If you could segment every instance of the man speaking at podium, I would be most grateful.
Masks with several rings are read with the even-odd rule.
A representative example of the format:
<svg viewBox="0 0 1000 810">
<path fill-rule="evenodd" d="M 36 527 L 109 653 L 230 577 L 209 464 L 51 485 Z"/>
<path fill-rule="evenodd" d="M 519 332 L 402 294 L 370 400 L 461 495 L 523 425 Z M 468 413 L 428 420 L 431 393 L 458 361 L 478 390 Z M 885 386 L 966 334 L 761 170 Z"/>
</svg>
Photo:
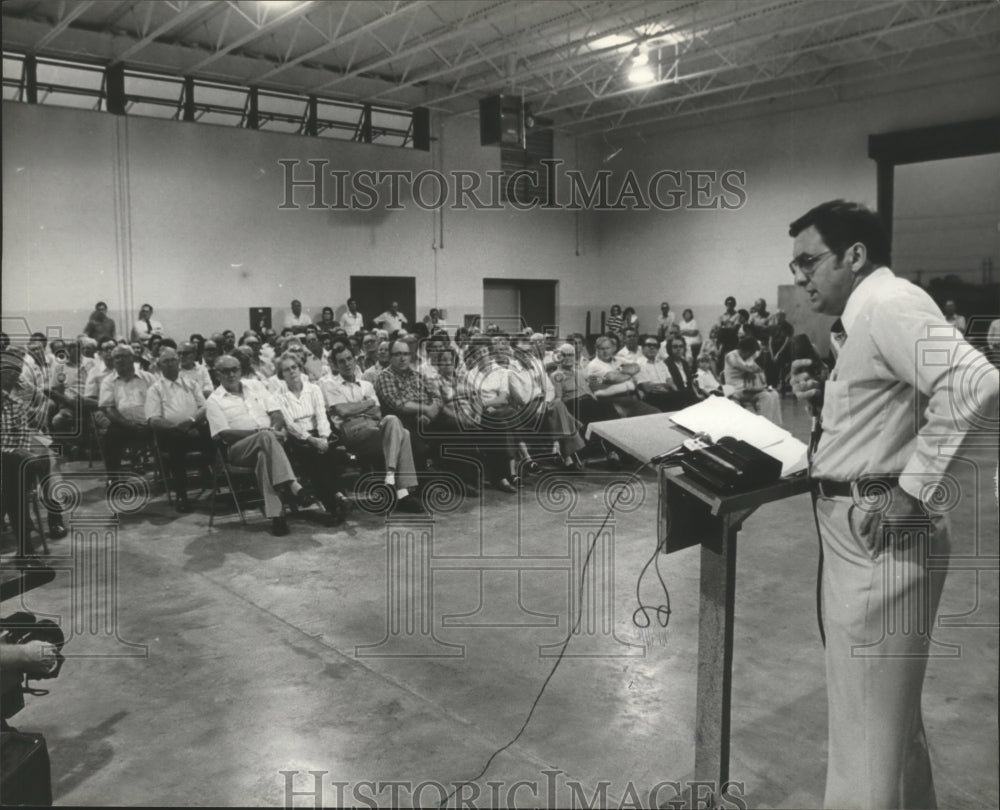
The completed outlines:
<svg viewBox="0 0 1000 810">
<path fill-rule="evenodd" d="M 829 713 L 829 746 L 825 806 L 829 808 L 933 808 L 936 801 L 920 706 L 926 661 L 949 553 L 949 521 L 933 507 L 942 502 L 948 464 L 963 436 L 978 425 L 996 422 L 998 376 L 983 357 L 949 326 L 933 300 L 922 290 L 889 270 L 889 239 L 877 215 L 862 205 L 838 200 L 817 206 L 789 225 L 794 245 L 790 266 L 797 285 L 807 293 L 812 311 L 837 316 L 831 341 L 836 362 L 830 371 L 808 358 L 793 362 L 793 390 L 800 399 L 810 399 L 819 416 L 811 461 L 815 510 L 821 545 L 821 625 L 824 629 Z M 894 525 L 910 531 L 882 531 Z"/>
</svg>

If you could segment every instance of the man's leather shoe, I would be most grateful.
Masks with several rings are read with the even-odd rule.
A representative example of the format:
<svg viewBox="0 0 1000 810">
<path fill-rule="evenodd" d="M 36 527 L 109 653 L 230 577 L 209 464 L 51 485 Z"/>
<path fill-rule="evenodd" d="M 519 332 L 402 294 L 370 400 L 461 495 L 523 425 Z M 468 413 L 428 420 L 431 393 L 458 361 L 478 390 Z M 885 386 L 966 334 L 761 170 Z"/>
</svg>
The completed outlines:
<svg viewBox="0 0 1000 810">
<path fill-rule="evenodd" d="M 283 536 L 289 534 L 289 529 L 286 518 L 282 516 L 271 518 L 271 527 L 270 531 L 273 536 Z"/>
<path fill-rule="evenodd" d="M 413 514 L 425 514 L 425 511 L 420 502 L 419 498 L 412 495 L 407 496 L 398 500 L 395 507 L 394 512 L 401 512 Z"/>
<path fill-rule="evenodd" d="M 50 521 L 48 535 L 49 538 L 55 540 L 61 539 L 66 537 L 69 532 L 61 520 Z"/>
<path fill-rule="evenodd" d="M 494 485 L 497 490 L 510 494 L 516 494 L 518 490 L 506 479 L 502 479 L 500 482 Z"/>
<path fill-rule="evenodd" d="M 191 504 L 187 498 L 182 499 L 178 499 L 175 503 L 175 511 L 181 514 L 186 514 L 191 512 L 192 510 Z"/>
</svg>

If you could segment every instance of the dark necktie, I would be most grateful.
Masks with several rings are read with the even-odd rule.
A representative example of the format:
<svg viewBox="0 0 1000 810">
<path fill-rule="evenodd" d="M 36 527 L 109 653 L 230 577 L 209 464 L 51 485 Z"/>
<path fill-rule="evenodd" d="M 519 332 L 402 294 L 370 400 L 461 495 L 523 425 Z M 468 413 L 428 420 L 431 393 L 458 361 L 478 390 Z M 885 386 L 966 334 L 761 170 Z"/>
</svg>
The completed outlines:
<svg viewBox="0 0 1000 810">
<path fill-rule="evenodd" d="M 831 350 L 834 357 L 835 365 L 839 358 L 840 352 L 847 338 L 847 335 L 840 317 L 831 325 Z M 822 415 L 821 408 L 816 410 L 813 419 L 814 421 L 809 448 L 809 455 L 812 456 L 818 446 L 822 433 Z"/>
</svg>

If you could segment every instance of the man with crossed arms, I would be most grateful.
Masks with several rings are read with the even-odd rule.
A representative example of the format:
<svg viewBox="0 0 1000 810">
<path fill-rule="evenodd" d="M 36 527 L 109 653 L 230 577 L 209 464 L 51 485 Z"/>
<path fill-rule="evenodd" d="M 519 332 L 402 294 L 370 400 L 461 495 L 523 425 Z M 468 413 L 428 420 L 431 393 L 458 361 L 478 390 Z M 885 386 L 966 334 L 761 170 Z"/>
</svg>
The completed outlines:
<svg viewBox="0 0 1000 810">
<path fill-rule="evenodd" d="M 382 416 L 379 402 L 373 384 L 358 377 L 356 360 L 350 347 L 342 342 L 333 346 L 330 359 L 331 373 L 324 375 L 319 382 L 332 422 L 340 433 L 343 444 L 350 451 L 362 456 L 382 455 L 386 468 L 385 484 L 395 489 L 398 510 L 417 513 L 423 511 L 417 498 L 410 496 L 410 489 L 417 485 L 410 434 L 396 415 Z"/>
</svg>

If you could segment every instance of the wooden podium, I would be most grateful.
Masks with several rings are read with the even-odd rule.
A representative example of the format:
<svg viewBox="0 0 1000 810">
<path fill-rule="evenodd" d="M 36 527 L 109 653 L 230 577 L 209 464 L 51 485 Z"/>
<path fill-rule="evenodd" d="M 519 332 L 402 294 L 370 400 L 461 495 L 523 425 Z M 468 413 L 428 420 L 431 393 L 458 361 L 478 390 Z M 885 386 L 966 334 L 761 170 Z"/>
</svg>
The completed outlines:
<svg viewBox="0 0 1000 810">
<path fill-rule="evenodd" d="M 658 517 L 658 547 L 664 554 L 701 544 L 694 781 L 713 785 L 712 808 L 720 805 L 720 793 L 729 780 L 729 768 L 736 546 L 738 533 L 744 521 L 761 505 L 807 492 L 811 486 L 803 473 L 743 494 L 721 495 L 684 474 L 679 467 L 664 466 L 659 469 L 660 507 Z M 702 796 L 695 803 L 702 808 L 706 797 Z"/>
</svg>

